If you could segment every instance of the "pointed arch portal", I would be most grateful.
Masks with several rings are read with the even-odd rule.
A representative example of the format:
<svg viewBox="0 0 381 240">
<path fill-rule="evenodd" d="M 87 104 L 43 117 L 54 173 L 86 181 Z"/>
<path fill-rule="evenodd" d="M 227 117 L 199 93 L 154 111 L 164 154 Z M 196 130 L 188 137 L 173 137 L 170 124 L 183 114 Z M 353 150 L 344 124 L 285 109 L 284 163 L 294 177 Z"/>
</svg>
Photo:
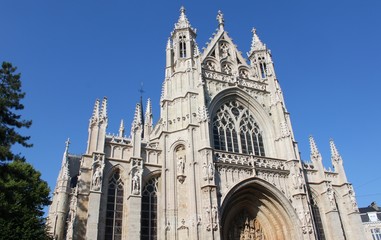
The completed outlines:
<svg viewBox="0 0 381 240">
<path fill-rule="evenodd" d="M 284 195 L 272 186 L 259 179 L 254 178 L 241 183 L 231 190 L 224 199 L 221 209 L 221 235 L 223 240 L 265 240 L 302 239 L 301 233 L 298 230 L 299 223 L 293 208 Z"/>
</svg>

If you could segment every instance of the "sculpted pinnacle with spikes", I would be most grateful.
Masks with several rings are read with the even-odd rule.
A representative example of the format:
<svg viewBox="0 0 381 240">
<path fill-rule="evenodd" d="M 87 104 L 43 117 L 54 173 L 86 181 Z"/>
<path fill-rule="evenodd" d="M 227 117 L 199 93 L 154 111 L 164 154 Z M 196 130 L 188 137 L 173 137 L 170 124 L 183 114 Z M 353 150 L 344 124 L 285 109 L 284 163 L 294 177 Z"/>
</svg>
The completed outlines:
<svg viewBox="0 0 381 240">
<path fill-rule="evenodd" d="M 257 34 L 257 32 L 256 28 L 253 28 L 252 31 L 253 34 L 251 48 L 249 54 L 248 52 L 249 57 L 253 52 L 261 50 L 266 50 L 266 45 L 262 42 Z"/>
<path fill-rule="evenodd" d="M 102 103 L 100 114 L 100 121 L 106 121 L 107 119 L 107 97 L 104 97 Z"/>
<path fill-rule="evenodd" d="M 321 155 L 318 149 L 314 139 L 311 135 L 309 138 L 311 153 L 311 159 L 312 161 L 316 161 L 320 160 L 321 162 Z"/>
<path fill-rule="evenodd" d="M 98 98 L 95 102 L 92 116 L 90 122 L 91 120 L 91 124 L 93 124 L 97 122 L 99 118 L 99 108 L 100 102 Z"/>
<path fill-rule="evenodd" d="M 186 11 L 184 7 L 182 6 L 180 9 L 180 15 L 178 21 L 175 25 L 175 31 L 176 29 L 191 28 L 192 30 L 192 31 L 196 32 L 191 26 L 191 25 L 186 15 L 185 14 Z"/>
<path fill-rule="evenodd" d="M 331 154 L 331 158 L 332 162 L 342 162 L 342 158 L 337 149 L 333 140 L 334 139 L 330 139 L 330 144 Z"/>
<path fill-rule="evenodd" d="M 137 105 L 136 103 L 136 106 L 134 118 L 132 125 L 132 132 L 134 132 L 137 128 L 141 127 L 142 123 L 141 104 L 140 106 L 139 102 Z"/>
</svg>

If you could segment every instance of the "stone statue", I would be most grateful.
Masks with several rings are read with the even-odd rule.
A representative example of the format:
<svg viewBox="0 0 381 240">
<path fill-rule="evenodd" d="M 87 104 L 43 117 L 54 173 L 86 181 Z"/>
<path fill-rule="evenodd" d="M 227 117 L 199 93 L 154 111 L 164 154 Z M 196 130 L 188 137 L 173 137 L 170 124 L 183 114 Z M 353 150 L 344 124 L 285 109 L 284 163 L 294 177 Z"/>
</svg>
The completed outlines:
<svg viewBox="0 0 381 240">
<path fill-rule="evenodd" d="M 137 195 L 138 194 L 140 193 L 140 187 L 139 189 L 140 182 L 139 171 L 135 171 L 135 172 L 132 178 L 132 190 L 133 194 Z"/>
<path fill-rule="evenodd" d="M 101 177 L 101 167 L 99 166 L 97 166 L 95 170 L 93 175 L 92 182 L 93 190 L 98 190 L 100 189 L 101 179 L 102 175 Z"/>
<path fill-rule="evenodd" d="M 183 175 L 185 170 L 185 156 L 181 156 L 178 158 L 178 162 L 177 166 L 178 170 L 178 175 Z"/>
<path fill-rule="evenodd" d="M 214 174 L 214 166 L 212 162 L 210 162 L 208 166 L 208 175 L 210 180 L 213 180 Z"/>
</svg>

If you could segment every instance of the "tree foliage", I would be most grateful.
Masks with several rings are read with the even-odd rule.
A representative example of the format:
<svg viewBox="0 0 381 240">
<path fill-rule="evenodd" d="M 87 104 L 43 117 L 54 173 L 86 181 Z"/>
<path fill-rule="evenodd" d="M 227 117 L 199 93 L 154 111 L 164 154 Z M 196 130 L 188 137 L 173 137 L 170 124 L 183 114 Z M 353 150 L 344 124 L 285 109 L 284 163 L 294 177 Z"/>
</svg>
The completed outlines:
<svg viewBox="0 0 381 240">
<path fill-rule="evenodd" d="M 29 120 L 22 120 L 18 112 L 25 107 L 19 102 L 24 98 L 25 94 L 21 89 L 20 74 L 15 74 L 16 68 L 9 63 L 3 62 L 0 71 L 0 240 L 42 240 L 49 239 L 45 226 L 45 220 L 43 217 L 43 207 L 50 204 L 49 191 L 48 184 L 40 178 L 41 174 L 33 168 L 33 166 L 25 162 L 25 158 L 13 153 L 11 147 L 17 143 L 25 147 L 30 147 L 33 145 L 27 142 L 30 136 L 23 136 L 16 131 L 17 129 L 30 127 L 32 122 Z"/>
<path fill-rule="evenodd" d="M 19 101 L 24 98 L 25 94 L 21 89 L 20 73 L 16 74 L 16 67 L 13 67 L 11 63 L 3 62 L 0 71 L 0 161 L 3 161 L 19 159 L 25 159 L 18 154 L 14 154 L 11 149 L 12 146 L 17 143 L 25 147 L 30 147 L 33 145 L 27 142 L 31 138 L 28 136 L 23 136 L 16 131 L 16 130 L 24 127 L 29 128 L 33 121 L 21 119 L 21 115 L 18 114 L 18 111 L 24 109 L 24 105 Z"/>
<path fill-rule="evenodd" d="M 22 161 L 17 160 L 6 164 L 0 164 L 0 240 L 4 239 L 11 240 L 15 239 L 20 240 L 48 239 L 45 228 L 45 221 L 43 217 L 43 206 L 50 204 L 48 184 L 40 178 L 41 174 L 32 167 L 34 166 Z"/>
</svg>

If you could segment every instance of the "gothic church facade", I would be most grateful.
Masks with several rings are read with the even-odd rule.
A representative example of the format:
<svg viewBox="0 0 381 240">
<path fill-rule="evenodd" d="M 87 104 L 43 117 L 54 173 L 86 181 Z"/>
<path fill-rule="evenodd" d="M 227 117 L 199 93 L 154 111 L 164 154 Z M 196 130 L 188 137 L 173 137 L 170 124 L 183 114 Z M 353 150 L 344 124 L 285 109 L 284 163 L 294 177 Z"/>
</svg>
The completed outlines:
<svg viewBox="0 0 381 240">
<path fill-rule="evenodd" d="M 332 140 L 330 144 L 334 171 L 325 169 L 314 139 L 310 136 L 311 156 L 310 162 L 306 163 L 301 161 L 283 96 L 275 71 L 270 51 L 260 39 L 254 28 L 252 43 L 247 60 L 243 57 L 224 28 L 224 20 L 221 11 L 217 15 L 218 28 L 204 50 L 200 51 L 196 42 L 196 31 L 191 25 L 183 8 L 166 47 L 166 62 L 165 75 L 161 95 L 159 120 L 154 126 L 151 103 L 148 99 L 144 115 L 141 104 L 137 104 L 129 138 L 125 136 L 123 121 L 118 134 L 105 134 L 108 123 L 106 98 L 96 101 L 89 125 L 89 132 L 86 152 L 80 156 L 69 153 L 69 143 L 67 142 L 48 217 L 49 230 L 56 240 L 69 239 L 107 240 L 130 239 L 168 239 L 231 240 L 254 239 L 262 240 L 283 239 L 349 239 L 357 240 L 362 238 L 363 231 L 353 188 L 347 180 L 341 157 Z"/>
</svg>

